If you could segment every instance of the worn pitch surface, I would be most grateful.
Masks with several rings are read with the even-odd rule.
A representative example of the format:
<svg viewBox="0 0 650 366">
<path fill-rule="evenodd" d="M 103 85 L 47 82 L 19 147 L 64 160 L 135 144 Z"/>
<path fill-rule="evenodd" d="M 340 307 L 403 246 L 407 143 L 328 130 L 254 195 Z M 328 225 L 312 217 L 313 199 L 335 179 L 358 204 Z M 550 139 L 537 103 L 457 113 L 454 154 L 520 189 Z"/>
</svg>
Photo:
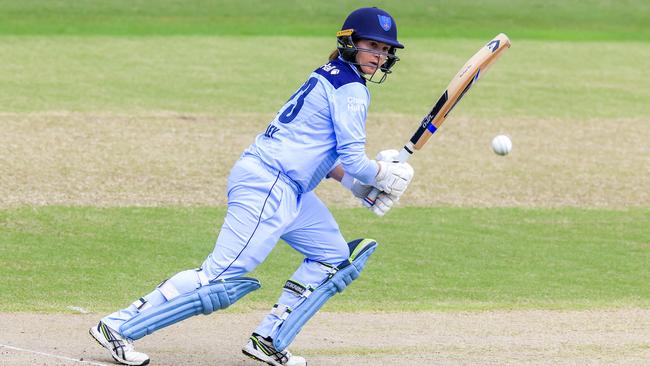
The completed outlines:
<svg viewBox="0 0 650 366">
<path fill-rule="evenodd" d="M 293 345 L 293 352 L 305 356 L 311 365 L 562 365 L 642 365 L 650 358 L 650 310 L 628 309 L 608 311 L 504 311 L 473 313 L 399 313 L 353 314 L 319 313 L 305 328 Z M 15 366 L 28 364 L 53 365 L 113 364 L 110 355 L 87 335 L 87 329 L 96 322 L 98 314 L 79 315 L 67 314 L 50 315 L 5 313 L 0 315 L 0 358 L 5 366 Z M 149 354 L 153 365 L 258 365 L 241 354 L 240 349 L 263 314 L 259 313 L 234 314 L 228 313 L 196 317 L 158 332 L 137 342 L 138 349 Z"/>
<path fill-rule="evenodd" d="M 161 114 L 129 115 L 62 113 L 2 114 L 3 132 L 0 136 L 0 208 L 24 205 L 83 205 L 96 206 L 225 205 L 226 178 L 230 168 L 241 152 L 266 125 L 270 116 L 262 114 L 242 114 L 220 117 L 195 114 Z M 513 119 L 504 118 L 478 119 L 458 117 L 450 119 L 411 160 L 417 175 L 400 204 L 414 206 L 452 206 L 475 207 L 514 206 L 527 207 L 579 207 L 620 208 L 650 206 L 650 125 L 645 118 L 611 120 Z M 394 114 L 382 114 L 369 118 L 368 127 L 368 155 L 387 147 L 400 148 L 418 123 L 417 117 Z M 325 181 L 317 191 L 326 203 L 344 207 L 358 204 L 337 184 Z M 491 152 L 490 141 L 497 132 L 511 135 L 514 147 L 510 155 L 501 158 Z"/>
</svg>

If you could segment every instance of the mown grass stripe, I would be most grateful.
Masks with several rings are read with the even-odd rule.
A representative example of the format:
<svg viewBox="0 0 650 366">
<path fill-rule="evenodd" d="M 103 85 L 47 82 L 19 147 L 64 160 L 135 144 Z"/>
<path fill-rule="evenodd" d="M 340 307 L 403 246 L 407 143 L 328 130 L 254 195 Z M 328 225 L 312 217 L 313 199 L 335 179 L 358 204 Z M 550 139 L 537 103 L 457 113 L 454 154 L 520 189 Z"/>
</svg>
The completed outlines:
<svg viewBox="0 0 650 366">
<path fill-rule="evenodd" d="M 334 213 L 346 237 L 351 239 L 372 234 L 381 246 L 369 262 L 360 278 L 347 290 L 325 306 L 328 311 L 405 311 L 504 309 L 588 309 L 650 306 L 650 269 L 650 229 L 650 209 L 619 210 L 546 209 L 399 208 L 380 221 L 363 209 L 335 209 Z M 224 214 L 224 208 L 127 208 L 44 207 L 0 210 L 0 275 L 3 279 L 0 294 L 0 311 L 30 311 L 65 312 L 68 304 L 73 303 L 93 311 L 110 311 L 130 303 L 179 270 L 196 267 L 211 250 Z M 263 282 L 263 287 L 237 304 L 240 310 L 266 309 L 275 301 L 284 283 L 301 262 L 301 256 L 281 242 L 267 260 L 251 275 Z M 121 257 L 119 263 L 110 259 Z"/>
<path fill-rule="evenodd" d="M 13 35 L 96 35 L 125 36 L 216 35 L 251 35 L 334 36 L 348 13 L 354 9 L 369 5 L 364 1 L 334 0 L 326 2 L 287 0 L 272 1 L 248 0 L 234 2 L 225 0 L 215 1 L 203 0 L 187 2 L 172 0 L 116 0 L 108 2 L 96 2 L 67 0 L 51 2 L 25 0 L 0 2 L 0 34 Z M 591 0 L 547 1 L 541 0 L 519 1 L 496 0 L 482 1 L 478 7 L 472 0 L 459 0 L 452 2 L 417 0 L 402 2 L 379 0 L 372 4 L 386 9 L 395 16 L 401 36 L 409 38 L 484 38 L 486 33 L 493 35 L 503 31 L 518 39 L 592 40 L 649 40 L 650 6 L 645 0 L 606 1 Z"/>
</svg>

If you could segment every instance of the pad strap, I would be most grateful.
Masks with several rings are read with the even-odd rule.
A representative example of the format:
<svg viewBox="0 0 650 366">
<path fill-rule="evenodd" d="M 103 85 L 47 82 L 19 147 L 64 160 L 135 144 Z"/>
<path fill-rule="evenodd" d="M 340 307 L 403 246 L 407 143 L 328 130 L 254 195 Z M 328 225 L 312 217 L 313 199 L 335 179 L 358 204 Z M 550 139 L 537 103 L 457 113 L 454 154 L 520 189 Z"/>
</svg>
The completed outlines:
<svg viewBox="0 0 650 366">
<path fill-rule="evenodd" d="M 139 312 L 143 311 L 151 307 L 151 306 L 147 301 L 146 299 L 142 298 L 139 299 L 132 303 L 132 305 L 136 307 Z"/>
<path fill-rule="evenodd" d="M 285 320 L 288 318 L 292 311 L 290 307 L 286 305 L 282 304 L 274 304 L 272 311 L 271 309 L 271 314 L 272 314 L 283 320 Z"/>
</svg>

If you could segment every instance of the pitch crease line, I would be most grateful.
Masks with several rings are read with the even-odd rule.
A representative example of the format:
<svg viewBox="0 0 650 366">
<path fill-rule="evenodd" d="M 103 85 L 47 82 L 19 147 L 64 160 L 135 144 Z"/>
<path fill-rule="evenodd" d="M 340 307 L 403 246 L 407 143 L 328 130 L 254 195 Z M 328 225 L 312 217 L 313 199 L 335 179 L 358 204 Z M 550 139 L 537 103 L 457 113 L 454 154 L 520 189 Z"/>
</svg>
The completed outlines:
<svg viewBox="0 0 650 366">
<path fill-rule="evenodd" d="M 107 366 L 106 364 L 98 363 L 76 359 L 68 357 L 51 354 L 43 352 L 26 349 L 21 348 L 2 344 L 0 344 L 0 348 L 5 348 L 13 350 L 25 352 L 44 356 L 51 357 L 64 360 L 87 364 L 98 366 Z"/>
</svg>

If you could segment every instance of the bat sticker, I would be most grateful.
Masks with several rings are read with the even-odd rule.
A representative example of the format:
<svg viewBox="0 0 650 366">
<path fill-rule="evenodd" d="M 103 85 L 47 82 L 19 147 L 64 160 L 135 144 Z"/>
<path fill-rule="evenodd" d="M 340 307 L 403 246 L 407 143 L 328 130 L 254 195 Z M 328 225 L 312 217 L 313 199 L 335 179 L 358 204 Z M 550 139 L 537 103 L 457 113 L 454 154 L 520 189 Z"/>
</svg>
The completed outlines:
<svg viewBox="0 0 650 366">
<path fill-rule="evenodd" d="M 499 48 L 500 42 L 498 39 L 494 39 L 496 40 L 493 40 L 485 46 L 492 51 L 490 52 L 494 52 Z"/>
<path fill-rule="evenodd" d="M 466 93 L 471 87 L 478 78 L 478 74 L 480 73 L 480 69 L 478 69 L 476 74 L 475 75 L 469 82 L 455 101 L 446 113 L 444 117 L 446 118 L 448 115 L 460 101 Z"/>
</svg>

